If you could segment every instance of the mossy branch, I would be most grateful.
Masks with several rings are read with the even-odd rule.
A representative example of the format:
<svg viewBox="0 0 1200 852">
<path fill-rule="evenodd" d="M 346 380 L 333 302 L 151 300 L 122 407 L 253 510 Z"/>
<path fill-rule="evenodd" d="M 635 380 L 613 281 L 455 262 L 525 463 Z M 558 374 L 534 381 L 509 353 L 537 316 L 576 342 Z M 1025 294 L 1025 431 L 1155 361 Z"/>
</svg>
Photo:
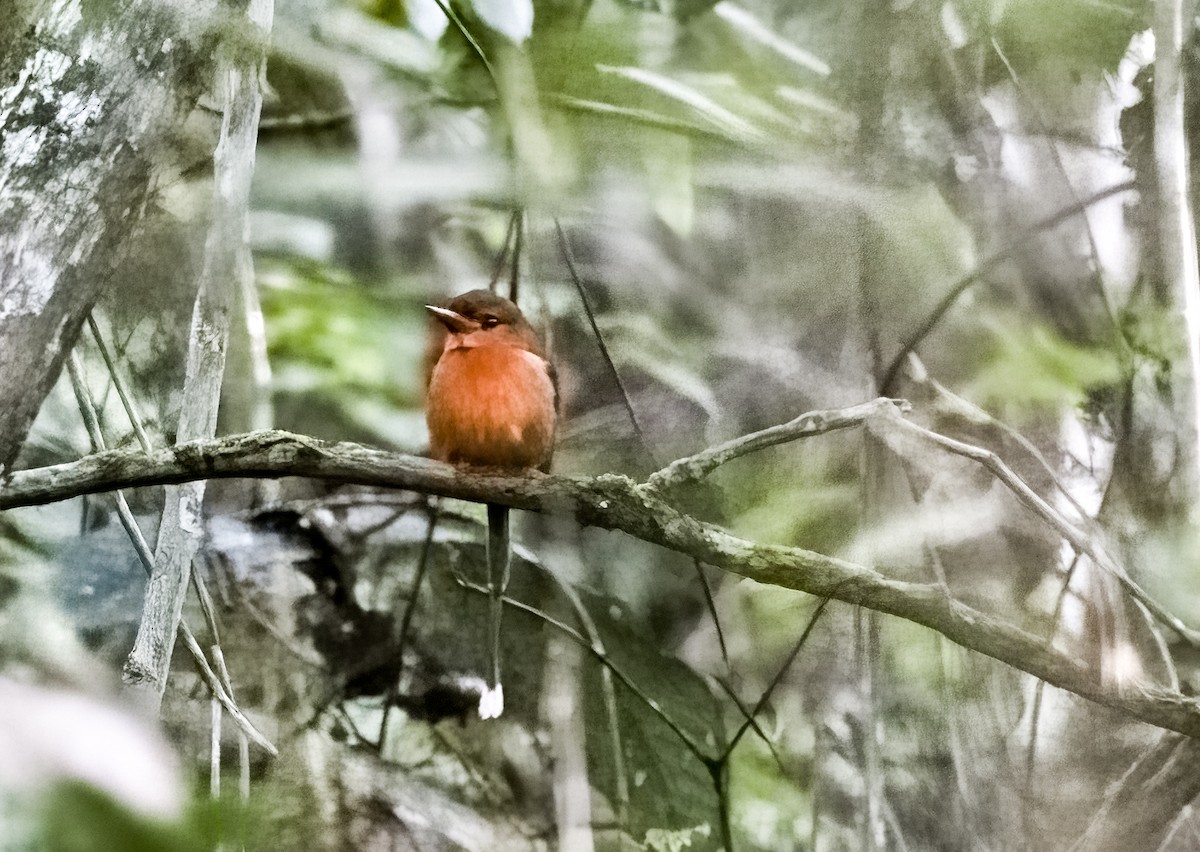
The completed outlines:
<svg viewBox="0 0 1200 852">
<path fill-rule="evenodd" d="M 187 443 L 146 453 L 139 450 L 107 451 L 69 463 L 12 473 L 0 480 L 0 510 L 44 504 L 98 492 L 217 478 L 272 478 L 295 476 L 405 490 L 472 501 L 496 503 L 523 510 L 570 516 L 583 525 L 620 531 L 754 581 L 834 599 L 904 618 L 939 632 L 955 643 L 1006 663 L 1045 682 L 1148 723 L 1200 738 L 1200 701 L 1156 686 L 1112 685 L 1086 664 L 1048 646 L 1044 638 L 950 597 L 941 585 L 895 581 L 876 569 L 799 548 L 754 543 L 676 509 L 658 489 L 616 474 L 585 478 L 548 475 L 532 471 L 515 475 L 458 468 L 433 460 L 345 443 L 331 443 L 279 431 L 265 431 Z"/>
</svg>

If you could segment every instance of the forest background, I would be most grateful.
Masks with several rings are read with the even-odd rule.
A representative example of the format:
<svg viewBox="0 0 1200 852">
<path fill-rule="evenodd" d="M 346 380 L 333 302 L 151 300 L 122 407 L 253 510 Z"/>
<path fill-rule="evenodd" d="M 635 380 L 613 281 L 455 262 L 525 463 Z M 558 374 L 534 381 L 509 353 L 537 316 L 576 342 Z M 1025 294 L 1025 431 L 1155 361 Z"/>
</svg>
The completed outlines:
<svg viewBox="0 0 1200 852">
<path fill-rule="evenodd" d="M 1191 188 L 1197 69 L 1193 4 L 1175 0 L 812 0 L 406 0 L 4 0 L 0 67 L 0 849 L 13 850 L 359 849 L 614 850 L 1196 849 L 1200 584 L 1197 555 L 1200 299 Z M 554 473 L 493 476 L 426 461 L 422 393 L 430 301 L 487 286 L 514 297 L 546 336 L 558 369 L 562 408 Z M 482 500 L 520 508 L 503 632 L 507 709 L 499 721 L 475 716 L 486 651 Z"/>
</svg>

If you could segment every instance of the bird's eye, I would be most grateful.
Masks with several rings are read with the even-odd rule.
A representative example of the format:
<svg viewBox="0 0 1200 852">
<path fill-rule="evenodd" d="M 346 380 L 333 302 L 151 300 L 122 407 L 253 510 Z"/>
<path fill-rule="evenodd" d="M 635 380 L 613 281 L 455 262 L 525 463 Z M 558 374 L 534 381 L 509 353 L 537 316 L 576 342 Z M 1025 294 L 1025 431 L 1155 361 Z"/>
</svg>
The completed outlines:
<svg viewBox="0 0 1200 852">
<path fill-rule="evenodd" d="M 499 320 L 497 317 L 488 315 L 484 317 L 481 322 L 481 326 L 484 330 L 494 328 L 499 324 Z"/>
</svg>

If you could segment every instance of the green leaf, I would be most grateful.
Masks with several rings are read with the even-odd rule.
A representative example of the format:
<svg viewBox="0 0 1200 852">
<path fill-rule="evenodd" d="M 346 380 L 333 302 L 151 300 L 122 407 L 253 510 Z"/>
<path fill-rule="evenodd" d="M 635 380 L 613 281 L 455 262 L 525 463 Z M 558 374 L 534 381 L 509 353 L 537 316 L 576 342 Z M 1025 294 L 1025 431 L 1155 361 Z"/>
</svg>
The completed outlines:
<svg viewBox="0 0 1200 852">
<path fill-rule="evenodd" d="M 1115 71 L 1128 46 L 1131 37 L 1148 26 L 1147 15 L 1148 5 L 1140 0 L 1053 0 L 1011 0 L 1003 5 L 1003 12 L 995 32 L 1005 52 L 1018 72 L 1028 71 L 1042 62 L 1064 63 L 1078 71 Z M 1001 67 L 996 67 L 990 76 L 1006 80 L 1007 72 Z"/>
<path fill-rule="evenodd" d="M 831 72 L 830 66 L 818 57 L 780 36 L 747 11 L 725 0 L 714 7 L 714 13 L 745 37 L 762 44 L 789 61 L 823 77 L 829 76 Z"/>
<path fill-rule="evenodd" d="M 681 21 L 686 21 L 707 11 L 713 7 L 718 0 L 620 0 L 623 4 L 635 9 L 669 15 Z"/>
<path fill-rule="evenodd" d="M 764 141 L 766 137 L 763 132 L 695 87 L 660 73 L 640 67 L 626 66 L 620 67 L 600 64 L 595 67 L 603 74 L 619 77 L 655 91 L 669 99 L 687 107 L 696 116 L 725 134 L 747 143 Z"/>
<path fill-rule="evenodd" d="M 615 761 L 610 744 L 611 719 L 607 711 L 599 665 L 587 671 L 586 728 L 590 733 L 587 744 L 590 781 L 614 804 L 617 800 L 618 773 L 623 769 L 630 797 L 627 829 L 634 837 L 653 836 L 662 839 L 686 837 L 695 840 L 694 849 L 715 848 L 719 813 L 717 795 L 709 771 L 662 718 L 666 715 L 711 759 L 720 754 L 726 743 L 720 707 L 701 677 L 678 660 L 657 653 L 652 638 L 637 630 L 623 608 L 612 599 L 588 594 L 582 598 L 594 622 L 609 658 L 656 706 L 662 715 L 618 681 L 614 685 L 622 762 Z M 713 830 L 707 841 L 700 827 L 707 825 Z"/>
<path fill-rule="evenodd" d="M 1056 409 L 1066 405 L 1077 405 L 1083 402 L 1088 388 L 1117 381 L 1122 373 L 1117 353 L 1106 348 L 1085 346 L 1066 340 L 1046 325 L 1032 322 L 1024 315 L 1010 315 L 991 322 L 990 357 L 986 365 L 969 384 L 967 396 L 986 408 L 1003 407 Z"/>
<path fill-rule="evenodd" d="M 658 134 L 642 150 L 648 181 L 652 191 L 654 208 L 660 219 L 679 236 L 686 237 L 691 233 L 694 224 L 695 210 L 692 174 L 692 155 L 691 146 L 687 137 Z"/>
<path fill-rule="evenodd" d="M 102 792 L 88 785 L 77 782 L 65 782 L 58 785 L 43 803 L 44 812 L 41 841 L 37 848 L 42 852 L 182 852 L 201 852 L 209 847 L 198 837 L 179 825 L 151 820 L 130 811 Z"/>
<path fill-rule="evenodd" d="M 740 141 L 713 128 L 680 120 L 667 115 L 650 110 L 604 102 L 596 100 L 579 98 L 564 94 L 552 94 L 547 97 L 551 102 L 566 109 L 582 113 L 623 119 L 651 129 L 664 130 L 684 135 L 702 138 L 714 138 L 731 142 Z"/>
<path fill-rule="evenodd" d="M 693 840 L 700 840 L 712 836 L 712 830 L 710 825 L 705 823 L 694 827 L 671 831 L 663 829 L 651 829 L 646 832 L 644 843 L 645 848 L 654 852 L 680 852 L 693 847 Z"/>
</svg>

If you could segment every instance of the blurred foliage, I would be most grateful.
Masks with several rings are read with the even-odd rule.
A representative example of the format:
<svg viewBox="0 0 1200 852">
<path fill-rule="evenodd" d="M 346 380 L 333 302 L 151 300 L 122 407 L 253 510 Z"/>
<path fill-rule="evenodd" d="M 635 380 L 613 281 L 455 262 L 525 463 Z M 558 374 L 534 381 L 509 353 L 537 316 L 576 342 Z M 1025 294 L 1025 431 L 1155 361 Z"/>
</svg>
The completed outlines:
<svg viewBox="0 0 1200 852">
<path fill-rule="evenodd" d="M 1169 604 L 1194 599 L 1194 539 L 1123 494 L 1169 500 L 1177 471 L 1182 338 L 1175 304 L 1159 290 L 1146 210 L 1125 197 L 1032 239 L 1028 226 L 1132 176 L 1146 199 L 1151 161 L 1124 156 L 1117 118 L 1133 138 L 1148 136 L 1147 103 L 1121 114 L 1151 83 L 1126 50 L 1151 15 L 1146 0 L 863 2 L 748 0 L 305 0 L 278 4 L 254 189 L 251 235 L 270 371 L 265 399 L 279 428 L 419 453 L 427 442 L 422 411 L 428 303 L 478 286 L 519 284 L 522 308 L 550 338 L 563 397 L 558 472 L 633 474 L 738 435 L 878 395 L 881 373 L 954 285 L 1000 248 L 1006 251 L 916 344 L 922 371 L 1023 431 L 1090 512 L 1102 504 L 1133 573 Z M 557 756 L 549 744 L 546 701 L 573 700 L 597 849 L 719 849 L 726 817 L 738 850 L 1059 848 L 1073 840 L 1149 734 L 1062 698 L 1037 705 L 1028 680 L 915 626 L 832 604 L 787 672 L 780 670 L 817 602 L 708 571 L 720 637 L 691 561 L 597 529 L 577 533 L 540 517 L 521 527 L 503 643 L 509 711 L 497 724 L 473 719 L 486 638 L 481 509 L 444 500 L 437 508 L 417 497 L 289 482 L 268 507 L 241 482 L 210 485 L 208 542 L 197 568 L 214 586 L 235 693 L 278 737 L 280 759 L 254 755 L 249 809 L 226 797 L 172 825 L 150 822 L 71 782 L 45 798 L 45 850 L 235 848 L 532 848 L 554 841 Z M 941 583 L 1091 664 L 1099 633 L 1134 621 L 1084 567 L 1066 594 L 1060 548 L 977 467 L 918 454 L 898 461 L 855 431 L 796 442 L 733 461 L 681 499 L 698 515 L 753 540 L 860 558 L 901 580 Z M 0 661 L 45 672 L 95 665 L 84 653 L 42 653 L 60 630 L 117 670 L 137 613 L 141 574 L 106 497 L 0 518 Z M 203 172 L 219 120 L 206 105 L 184 129 L 156 223 L 103 312 L 157 443 L 174 431 L 183 346 L 212 187 Z M 995 451 L 1059 506 L 1053 481 L 1004 431 L 947 417 L 905 376 L 891 392 L 913 396 L 919 421 Z M 71 460 L 89 449 L 69 387 L 60 386 L 47 402 L 25 452 L 29 465 Z M 207 758 L 209 711 L 194 672 L 178 664 L 165 707 L 168 726 L 198 775 Z M 577 631 L 638 689 L 629 689 L 582 649 L 573 694 L 552 692 L 547 649 L 566 634 L 540 612 Z M 130 441 L 129 421 L 91 344 L 79 348 L 111 444 Z M 776 679 L 780 685 L 722 769 L 719 759 L 747 711 Z M 223 417 L 232 416 L 262 389 L 232 368 Z M 138 518 L 151 530 L 162 498 L 150 489 L 131 495 Z M 575 286 L 586 291 L 613 368 L 602 358 Z M 236 746 L 225 731 L 225 788 L 232 787 Z M 235 54 L 252 42 L 232 24 L 224 49 Z M 1130 627 L 1132 655 L 1160 654 Z"/>
<path fill-rule="evenodd" d="M 992 7 L 988 17 L 993 19 L 997 36 L 1016 67 L 1021 71 L 1029 70 L 1044 62 L 1063 63 L 1078 73 L 1093 73 L 1097 70 L 1113 72 L 1125 53 L 1133 35 L 1149 26 L 1151 4 L 1145 0 L 1118 0 L 1114 2 L 1097 3 L 1086 0 L 1072 0 L 1050 4 L 1032 0 L 1009 0 L 1002 2 L 988 1 L 981 5 Z M 1003 79 L 1004 70 L 997 67 L 995 79 Z"/>
<path fill-rule="evenodd" d="M 1057 409 L 1065 403 L 1076 406 L 1082 405 L 1090 388 L 1116 385 L 1123 373 L 1119 347 L 1085 347 L 1065 339 L 1048 326 L 1030 323 L 1027 318 L 998 311 L 993 317 L 987 343 L 990 358 L 967 387 L 967 394 L 984 406 L 1011 420 L 1017 420 L 1041 409 Z"/>
<path fill-rule="evenodd" d="M 212 846 L 200 834 L 185 827 L 153 821 L 137 815 L 99 791 L 78 783 L 66 782 L 59 785 L 43 802 L 46 813 L 37 847 L 46 852 L 100 852 L 104 850 L 122 849 L 131 852 L 199 852 Z"/>
<path fill-rule="evenodd" d="M 306 261 L 276 265 L 265 259 L 258 267 L 277 404 L 286 410 L 289 400 L 297 400 L 298 429 L 321 437 L 381 441 L 394 446 L 416 448 L 417 442 L 412 438 L 413 418 L 404 414 L 421 405 L 420 373 L 415 368 L 423 357 L 425 326 L 409 305 L 360 289 L 349 274 Z M 338 422 L 330 423 L 323 413 L 309 420 L 303 413 L 322 410 L 339 412 Z"/>
</svg>

